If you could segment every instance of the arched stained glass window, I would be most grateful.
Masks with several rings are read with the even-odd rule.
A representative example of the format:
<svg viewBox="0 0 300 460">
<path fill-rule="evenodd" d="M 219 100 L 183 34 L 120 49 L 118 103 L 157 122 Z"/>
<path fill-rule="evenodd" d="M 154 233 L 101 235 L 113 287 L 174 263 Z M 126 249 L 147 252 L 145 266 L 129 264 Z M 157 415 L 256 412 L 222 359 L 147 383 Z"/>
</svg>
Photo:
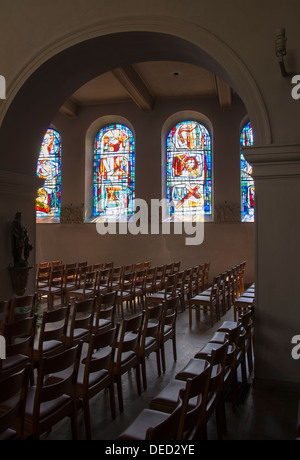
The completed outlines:
<svg viewBox="0 0 300 460">
<path fill-rule="evenodd" d="M 37 176 L 40 178 L 45 180 L 44 185 L 38 189 L 36 201 L 36 216 L 37 222 L 60 222 L 61 198 L 61 136 L 55 129 L 48 129 L 44 137 L 40 151 L 37 166 Z"/>
<path fill-rule="evenodd" d="M 167 141 L 167 187 L 168 219 L 176 221 L 196 221 L 203 220 L 212 214 L 212 166 L 211 143 L 211 137 L 207 129 L 200 123 L 193 121 L 184 121 L 173 127 L 168 136 Z"/>
<path fill-rule="evenodd" d="M 94 144 L 94 175 L 93 184 L 94 188 L 93 199 L 93 215 L 106 218 L 109 220 L 116 220 L 120 221 L 125 220 L 130 216 L 134 214 L 135 198 L 135 142 L 133 134 L 130 129 L 123 125 L 119 124 L 112 124 L 101 129 L 96 136 Z"/>
<path fill-rule="evenodd" d="M 249 121 L 244 127 L 241 133 L 240 140 L 241 151 L 240 155 L 241 169 L 241 222 L 254 222 L 254 200 L 255 192 L 254 181 L 252 177 L 252 166 L 246 161 L 242 151 L 243 147 L 252 146 L 253 144 L 253 132 L 252 127 Z"/>
</svg>

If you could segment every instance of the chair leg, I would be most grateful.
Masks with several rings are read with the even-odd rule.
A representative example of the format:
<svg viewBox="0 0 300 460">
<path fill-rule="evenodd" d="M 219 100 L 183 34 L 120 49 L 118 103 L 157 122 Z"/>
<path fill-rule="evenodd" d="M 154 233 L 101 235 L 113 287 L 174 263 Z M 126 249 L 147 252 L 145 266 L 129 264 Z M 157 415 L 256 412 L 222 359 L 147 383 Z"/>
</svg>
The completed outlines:
<svg viewBox="0 0 300 460">
<path fill-rule="evenodd" d="M 119 410 L 121 414 L 124 410 L 123 396 L 122 391 L 122 384 L 121 377 L 118 377 L 117 380 L 117 388 L 118 394 Z"/>
<path fill-rule="evenodd" d="M 137 385 L 137 389 L 139 396 L 141 393 L 141 382 L 140 367 L 140 363 L 139 360 L 136 366 L 136 373 Z"/>
<path fill-rule="evenodd" d="M 143 387 L 145 391 L 147 388 L 147 381 L 146 370 L 146 366 L 145 357 L 141 358 L 141 365 L 142 373 Z"/>
<path fill-rule="evenodd" d="M 176 340 L 176 336 L 175 334 L 172 340 L 173 348 L 173 352 L 174 360 L 176 363 L 177 359 L 177 351 Z"/>
<path fill-rule="evenodd" d="M 161 357 L 163 373 L 165 373 L 166 369 L 165 355 L 164 344 L 163 342 L 161 345 Z"/>
<path fill-rule="evenodd" d="M 91 428 L 90 413 L 89 402 L 88 400 L 84 400 L 83 405 L 84 414 L 85 426 L 86 438 L 87 440 L 91 440 L 92 439 L 91 432 Z"/>
<path fill-rule="evenodd" d="M 157 368 L 158 376 L 161 376 L 161 365 L 160 358 L 159 347 L 156 351 L 157 364 Z"/>
<path fill-rule="evenodd" d="M 114 397 L 114 386 L 113 381 L 112 381 L 109 387 L 110 400 L 110 404 L 111 410 L 112 419 L 115 420 L 116 416 L 115 395 Z"/>
</svg>

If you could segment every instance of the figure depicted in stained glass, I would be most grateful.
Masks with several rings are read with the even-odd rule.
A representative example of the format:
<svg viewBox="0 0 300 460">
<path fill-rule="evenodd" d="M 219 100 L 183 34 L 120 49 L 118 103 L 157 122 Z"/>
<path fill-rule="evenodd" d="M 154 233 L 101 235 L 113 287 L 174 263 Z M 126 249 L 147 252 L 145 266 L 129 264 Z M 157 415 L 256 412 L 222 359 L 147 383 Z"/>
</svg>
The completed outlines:
<svg viewBox="0 0 300 460">
<path fill-rule="evenodd" d="M 190 221 L 203 220 L 205 216 L 211 215 L 211 195 L 212 191 L 211 170 L 211 141 L 209 133 L 203 125 L 193 121 L 186 121 L 178 124 L 171 130 L 167 139 L 167 198 L 169 205 L 169 219 L 177 221 Z"/>
<path fill-rule="evenodd" d="M 46 133 L 41 147 L 37 167 L 37 176 L 45 180 L 43 187 L 38 189 L 36 201 L 37 222 L 41 222 L 45 221 L 50 222 L 59 222 L 61 205 L 61 138 L 58 132 L 53 129 L 48 129 Z"/>
<path fill-rule="evenodd" d="M 252 177 L 252 166 L 246 161 L 242 151 L 242 147 L 253 146 L 253 132 L 252 127 L 250 122 L 246 124 L 241 133 L 240 141 L 241 149 L 240 162 L 241 160 L 241 218 L 242 222 L 254 222 L 254 204 L 255 190 L 254 181 Z"/>
<path fill-rule="evenodd" d="M 94 216 L 106 217 L 118 220 L 126 219 L 134 213 L 135 185 L 135 143 L 133 134 L 127 127 L 119 124 L 115 124 L 106 127 L 100 130 L 95 140 L 94 151 Z"/>
</svg>

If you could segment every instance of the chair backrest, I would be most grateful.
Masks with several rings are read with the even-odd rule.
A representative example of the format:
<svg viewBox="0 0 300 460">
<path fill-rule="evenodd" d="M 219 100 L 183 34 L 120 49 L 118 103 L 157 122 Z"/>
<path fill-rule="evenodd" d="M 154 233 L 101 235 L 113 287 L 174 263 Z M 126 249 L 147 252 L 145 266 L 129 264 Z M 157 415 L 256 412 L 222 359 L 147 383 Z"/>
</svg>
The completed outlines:
<svg viewBox="0 0 300 460">
<path fill-rule="evenodd" d="M 110 268 L 106 268 L 106 269 L 99 270 L 98 273 L 97 286 L 98 288 L 102 287 L 108 289 L 109 287 L 111 274 L 111 270 Z M 100 293 L 100 290 L 99 291 Z"/>
<path fill-rule="evenodd" d="M 175 331 L 176 321 L 177 315 L 177 311 L 179 303 L 179 298 L 178 296 L 168 300 L 164 303 L 163 311 L 162 311 L 160 328 L 161 330 L 161 340 L 164 334 L 165 326 L 171 326 L 174 333 Z"/>
<path fill-rule="evenodd" d="M 42 316 L 42 320 L 40 328 L 39 339 L 38 344 L 39 360 L 43 353 L 43 346 L 45 342 L 50 341 L 56 340 L 64 342 L 66 335 L 67 328 L 69 317 L 70 309 L 70 305 L 53 310 L 49 311 L 44 311 Z"/>
<path fill-rule="evenodd" d="M 84 292 L 88 290 L 92 290 L 96 292 L 97 276 L 98 276 L 97 271 L 91 271 L 86 273 L 85 272 L 84 278 L 83 285 L 82 283 L 82 288 Z"/>
<path fill-rule="evenodd" d="M 69 396 L 69 400 L 75 399 L 75 386 L 77 381 L 78 371 L 82 347 L 82 344 L 78 344 L 52 357 L 42 357 L 37 380 L 33 413 L 32 418 L 33 430 L 34 432 L 39 430 L 41 404 L 47 402 L 56 400 L 63 396 Z M 59 406 L 48 412 L 46 416 L 43 416 L 43 425 L 45 428 L 48 418 L 49 428 L 53 423 L 53 419 L 58 420 L 65 417 L 64 409 Z M 59 415 L 60 409 L 62 410 Z"/>
<path fill-rule="evenodd" d="M 165 276 L 172 275 L 174 272 L 174 263 L 172 262 L 173 263 L 166 264 L 165 269 Z"/>
<path fill-rule="evenodd" d="M 0 381 L 0 403 L 1 407 L 0 418 L 0 439 L 2 434 L 5 439 L 11 439 L 11 435 L 15 439 L 16 437 L 22 439 L 23 435 L 24 414 L 29 377 L 29 366 L 22 370 Z M 10 430 L 14 426 L 15 431 Z M 4 434 L 8 430 L 7 436 Z"/>
<path fill-rule="evenodd" d="M 141 329 L 143 318 L 143 314 L 138 314 L 123 320 L 120 326 L 119 336 L 116 345 L 117 349 L 117 353 L 116 362 L 117 368 L 121 363 L 122 353 L 125 353 L 129 351 L 133 351 L 138 354 L 139 350 Z"/>
<path fill-rule="evenodd" d="M 179 261 L 175 262 L 174 261 L 173 268 L 173 273 L 179 272 L 181 267 L 181 262 Z"/>
<path fill-rule="evenodd" d="M 49 262 L 47 265 L 43 266 L 40 265 L 37 269 L 36 278 L 36 285 L 37 287 L 40 286 L 41 282 L 43 284 L 47 284 L 49 281 L 51 269 L 50 264 Z"/>
<path fill-rule="evenodd" d="M 93 297 L 82 300 L 75 301 L 74 305 L 71 307 L 70 320 L 70 328 L 69 332 L 70 342 L 74 344 L 75 332 L 78 329 L 82 329 L 87 331 L 91 330 L 93 323 L 93 319 L 97 297 Z"/>
<path fill-rule="evenodd" d="M 177 281 L 178 275 L 177 273 L 170 275 L 168 275 L 167 278 L 165 285 L 165 298 L 171 295 L 172 298 L 177 296 L 176 295 Z"/>
<path fill-rule="evenodd" d="M 123 273 L 121 280 L 121 287 L 120 285 L 121 294 L 121 296 L 124 291 L 132 292 L 134 285 L 135 272 L 129 272 L 127 273 Z"/>
<path fill-rule="evenodd" d="M 143 264 L 143 268 L 146 269 L 150 268 L 151 266 L 151 261 L 149 260 L 150 261 L 145 261 Z"/>
<path fill-rule="evenodd" d="M 75 267 L 71 267 L 65 268 L 64 277 L 64 283 L 66 287 L 69 284 L 76 285 L 78 280 L 78 269 L 75 263 Z"/>
<path fill-rule="evenodd" d="M 104 266 L 104 268 L 113 268 L 114 266 L 114 262 L 106 262 Z"/>
<path fill-rule="evenodd" d="M 63 287 L 64 275 L 64 270 L 63 266 L 54 266 L 52 270 L 50 275 L 50 279 L 49 283 L 50 287 Z"/>
<path fill-rule="evenodd" d="M 97 264 L 93 264 L 92 267 L 92 271 L 98 271 L 103 269 L 104 268 L 104 264 L 102 263 L 95 263 Z"/>
<path fill-rule="evenodd" d="M 210 359 L 210 363 L 212 367 L 212 371 L 209 383 L 209 392 L 217 392 L 222 390 L 223 386 L 227 355 L 229 343 L 227 339 L 224 344 L 223 344 L 217 348 L 212 350 Z"/>
<path fill-rule="evenodd" d="M 10 357 L 18 354 L 29 355 L 29 357 L 32 353 L 34 344 L 35 337 L 37 316 L 35 315 L 17 322 L 4 325 L 3 330 L 3 335 L 6 340 L 6 357 Z"/>
<path fill-rule="evenodd" d="M 96 334 L 92 334 L 90 338 L 88 350 L 87 355 L 84 361 L 85 366 L 84 371 L 83 384 L 86 389 L 89 385 L 89 378 L 90 374 L 94 373 L 99 372 L 104 369 L 111 371 L 113 362 L 114 354 L 114 345 L 117 331 L 115 327 L 110 330 Z"/>
<path fill-rule="evenodd" d="M 163 305 L 161 304 L 150 306 L 148 306 L 146 300 L 145 312 L 143 320 L 143 326 L 141 336 L 141 352 L 145 349 L 147 344 L 145 340 L 149 337 L 159 340 L 160 326 L 161 317 L 163 308 Z"/>
<path fill-rule="evenodd" d="M 100 319 L 105 319 L 109 318 L 112 324 L 113 327 L 115 323 L 116 303 L 117 292 L 112 290 L 112 292 L 108 292 L 99 296 L 97 303 L 97 306 L 95 310 L 94 319 L 94 324 L 98 324 Z"/>
<path fill-rule="evenodd" d="M 122 278 L 123 271 L 123 267 L 121 266 L 117 266 L 119 267 L 113 267 L 111 271 L 111 275 L 110 280 L 111 285 L 114 283 L 120 283 Z"/>
<path fill-rule="evenodd" d="M 206 407 L 210 381 L 212 368 L 211 364 L 208 363 L 202 372 L 198 375 L 192 378 L 187 378 L 185 389 L 180 392 L 180 396 L 182 399 L 182 410 L 179 422 L 177 439 L 181 440 L 189 438 L 196 433 L 198 427 L 205 418 L 205 407 Z M 191 405 L 191 399 L 196 398 L 195 404 Z"/>
<path fill-rule="evenodd" d="M 182 411 L 182 401 L 180 397 L 178 399 L 178 404 L 176 408 L 164 421 L 153 427 L 148 427 L 145 438 L 147 440 L 176 440 L 178 431 L 178 426 L 180 419 Z"/>
<path fill-rule="evenodd" d="M 9 307 L 8 322 L 10 323 L 20 321 L 26 318 L 34 315 L 35 311 L 36 299 L 36 295 L 27 295 L 25 296 L 12 298 Z"/>
<path fill-rule="evenodd" d="M 140 288 L 144 289 L 145 288 L 146 278 L 147 271 L 144 269 L 136 271 L 135 270 L 134 279 L 134 287 L 136 288 Z"/>
</svg>

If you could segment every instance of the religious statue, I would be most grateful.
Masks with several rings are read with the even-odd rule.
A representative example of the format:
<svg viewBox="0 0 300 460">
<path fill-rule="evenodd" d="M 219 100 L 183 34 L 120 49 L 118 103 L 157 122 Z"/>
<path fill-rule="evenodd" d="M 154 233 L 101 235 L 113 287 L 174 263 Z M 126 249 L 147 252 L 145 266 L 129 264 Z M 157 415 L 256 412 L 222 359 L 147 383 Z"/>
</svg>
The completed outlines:
<svg viewBox="0 0 300 460">
<path fill-rule="evenodd" d="M 30 252 L 33 248 L 30 242 L 27 229 L 22 223 L 22 212 L 17 212 L 11 226 L 12 244 L 12 250 L 14 265 L 14 267 L 28 267 L 28 260 Z"/>
</svg>

